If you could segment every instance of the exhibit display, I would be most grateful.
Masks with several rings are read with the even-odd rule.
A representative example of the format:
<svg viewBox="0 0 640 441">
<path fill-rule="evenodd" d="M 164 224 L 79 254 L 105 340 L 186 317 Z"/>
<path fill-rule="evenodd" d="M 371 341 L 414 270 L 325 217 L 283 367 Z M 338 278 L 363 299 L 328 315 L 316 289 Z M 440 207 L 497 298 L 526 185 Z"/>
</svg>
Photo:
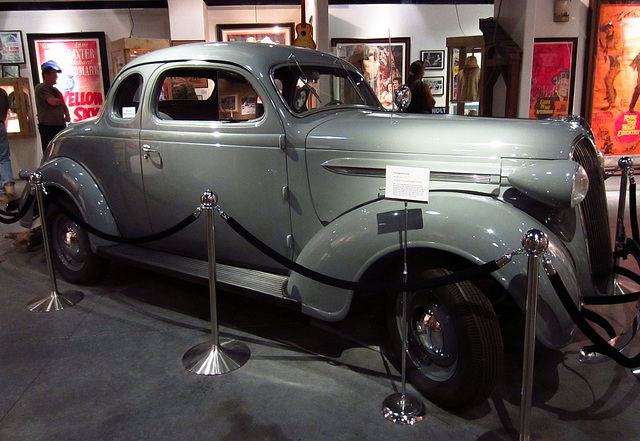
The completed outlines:
<svg viewBox="0 0 640 441">
<path fill-rule="evenodd" d="M 0 78 L 0 88 L 3 88 L 8 95 L 10 108 L 7 117 L 7 131 L 9 138 L 28 138 L 35 137 L 35 118 L 33 109 L 31 103 L 29 81 L 27 78 L 18 77 L 16 78 Z"/>
<path fill-rule="evenodd" d="M 400 329 L 402 268 L 401 231 L 407 228 L 408 283 L 413 284 L 485 264 L 519 249 L 524 231 L 537 228 L 549 238 L 548 257 L 577 305 L 581 296 L 604 296 L 619 292 L 615 284 L 601 157 L 590 133 L 574 120 L 515 120 L 397 113 L 385 110 L 362 73 L 341 58 L 317 51 L 281 45 L 229 42 L 174 46 L 140 56 L 124 67 L 112 85 L 98 119 L 70 125 L 50 143 L 39 171 L 49 194 L 67 209 L 50 203 L 46 210 L 56 271 L 70 283 L 97 283 L 105 273 L 110 258 L 196 281 L 208 282 L 205 222 L 198 221 L 165 237 L 159 237 L 192 213 L 205 189 L 216 192 L 223 210 L 272 251 L 326 278 L 325 282 L 292 270 L 268 256 L 223 221 L 216 228 L 217 280 L 225 289 L 273 296 L 315 318 L 331 321 L 344 319 L 356 298 L 371 295 L 391 333 L 389 356 L 402 359 Z M 503 350 L 497 314 L 525 308 L 527 259 L 514 257 L 512 262 L 487 275 L 435 288 L 411 290 L 407 296 L 407 378 L 430 401 L 452 409 L 467 406 L 490 395 L 502 370 Z M 568 344 L 575 326 L 547 278 L 540 278 L 537 340 L 556 349 Z M 402 223 L 403 203 L 385 198 L 385 171 L 391 166 L 428 168 L 430 183 L 428 203 L 409 203 L 406 225 Z M 151 237 L 154 241 L 121 243 L 91 235 L 67 214 L 68 210 L 101 232 L 127 239 Z"/>
</svg>

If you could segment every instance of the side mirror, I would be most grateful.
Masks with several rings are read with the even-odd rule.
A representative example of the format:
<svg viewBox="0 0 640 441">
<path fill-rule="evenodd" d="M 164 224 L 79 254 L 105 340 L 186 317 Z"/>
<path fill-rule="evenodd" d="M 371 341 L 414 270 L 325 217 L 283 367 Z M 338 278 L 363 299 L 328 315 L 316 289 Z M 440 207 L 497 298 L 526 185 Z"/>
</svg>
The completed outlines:
<svg viewBox="0 0 640 441">
<path fill-rule="evenodd" d="M 405 85 L 403 85 L 395 91 L 394 99 L 394 103 L 400 111 L 404 111 L 409 105 L 411 101 L 411 92 L 410 88 Z"/>
</svg>

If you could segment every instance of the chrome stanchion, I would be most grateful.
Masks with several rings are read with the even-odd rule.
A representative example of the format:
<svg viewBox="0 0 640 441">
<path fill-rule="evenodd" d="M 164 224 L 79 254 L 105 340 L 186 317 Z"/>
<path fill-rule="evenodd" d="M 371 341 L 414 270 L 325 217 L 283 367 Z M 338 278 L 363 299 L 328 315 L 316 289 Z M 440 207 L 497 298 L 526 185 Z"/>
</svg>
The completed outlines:
<svg viewBox="0 0 640 441">
<path fill-rule="evenodd" d="M 31 312 L 49 312 L 61 310 L 74 305 L 82 300 L 84 296 L 82 292 L 75 290 L 64 293 L 59 293 L 53 266 L 44 206 L 44 199 L 45 189 L 42 183 L 42 176 L 40 172 L 34 172 L 30 178 L 30 182 L 36 187 L 36 198 L 40 215 L 43 240 L 45 251 L 47 265 L 51 283 L 51 290 L 48 296 L 31 301 L 27 305 Z"/>
<path fill-rule="evenodd" d="M 249 349 L 244 343 L 233 340 L 226 340 L 220 343 L 217 315 L 216 282 L 215 229 L 213 211 L 217 203 L 217 195 L 210 190 L 206 190 L 201 197 L 202 207 L 207 213 L 208 262 L 211 322 L 211 340 L 197 345 L 186 352 L 182 361 L 184 368 L 198 375 L 221 375 L 236 370 L 246 363 L 251 355 Z"/>
<path fill-rule="evenodd" d="M 621 157 L 618 162 L 618 166 L 621 171 L 620 180 L 619 195 L 618 208 L 616 220 L 615 246 L 615 250 L 622 250 L 625 246 L 625 240 L 626 236 L 624 224 L 624 217 L 626 209 L 627 188 L 627 184 L 630 178 L 633 174 L 633 160 L 629 157 Z M 617 266 L 619 258 L 615 262 Z"/>
<path fill-rule="evenodd" d="M 426 414 L 426 409 L 423 402 L 417 397 L 406 393 L 406 374 L 407 340 L 408 329 L 407 318 L 407 292 L 403 291 L 403 302 L 402 321 L 401 325 L 402 331 L 402 351 L 401 355 L 402 359 L 401 368 L 401 392 L 389 395 L 383 402 L 382 411 L 383 416 L 388 420 L 398 424 L 408 425 L 412 425 L 423 420 Z M 408 216 L 407 203 L 405 200 L 404 205 L 404 213 L 403 264 L 403 283 L 407 283 L 408 278 L 407 257 L 407 242 Z"/>
<path fill-rule="evenodd" d="M 548 239 L 545 233 L 539 230 L 532 229 L 527 232 L 522 240 L 522 244 L 528 255 L 528 277 L 526 307 L 523 365 L 521 397 L 520 424 L 520 441 L 530 441 L 530 425 L 532 394 L 534 362 L 538 292 L 540 258 L 546 251 L 548 247 Z"/>
</svg>

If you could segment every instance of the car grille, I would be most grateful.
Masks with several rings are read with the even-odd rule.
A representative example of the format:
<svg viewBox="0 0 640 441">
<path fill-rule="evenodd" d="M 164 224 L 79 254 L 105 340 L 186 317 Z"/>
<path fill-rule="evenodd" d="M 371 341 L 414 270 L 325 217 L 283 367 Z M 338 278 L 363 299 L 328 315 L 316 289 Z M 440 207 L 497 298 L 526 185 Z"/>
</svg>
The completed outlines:
<svg viewBox="0 0 640 441">
<path fill-rule="evenodd" d="M 595 148 L 587 138 L 581 138 L 574 147 L 572 159 L 579 163 L 586 170 L 589 180 L 589 188 L 586 198 L 580 205 L 587 241 L 588 250 L 594 286 L 602 293 L 606 293 L 612 276 L 613 268 L 612 246 L 608 218 L 606 197 L 603 172 Z"/>
</svg>

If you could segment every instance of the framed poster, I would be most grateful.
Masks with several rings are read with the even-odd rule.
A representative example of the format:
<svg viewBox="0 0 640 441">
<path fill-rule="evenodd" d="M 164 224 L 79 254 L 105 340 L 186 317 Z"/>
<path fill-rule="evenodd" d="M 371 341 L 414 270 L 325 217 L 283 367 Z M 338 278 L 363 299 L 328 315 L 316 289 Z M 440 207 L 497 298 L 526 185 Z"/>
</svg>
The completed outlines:
<svg viewBox="0 0 640 441">
<path fill-rule="evenodd" d="M 92 33 L 44 34 L 27 34 L 31 66 L 34 83 L 38 83 L 42 81 L 40 69 L 41 64 L 47 61 L 55 61 L 60 67 L 62 71 L 58 76 L 56 87 L 61 92 L 70 112 L 72 122 L 78 122 L 97 115 L 102 106 L 109 83 L 105 38 L 105 34 L 101 32 Z"/>
<path fill-rule="evenodd" d="M 577 38 L 564 39 L 543 38 L 534 40 L 533 52 L 532 75 L 530 93 L 529 118 L 534 119 L 542 119 L 571 114 L 573 110 L 572 105 L 574 94 L 574 87 Z"/>
<path fill-rule="evenodd" d="M 18 30 L 19 31 L 0 31 L 0 64 L 25 64 L 25 59 L 22 32 Z"/>
<path fill-rule="evenodd" d="M 605 155 L 605 166 L 615 166 L 620 156 L 640 156 L 640 125 L 638 119 L 640 108 L 638 97 L 640 93 L 640 1 L 606 0 L 592 0 L 592 14 L 589 64 L 585 74 L 585 119 L 590 123 L 598 147 Z"/>
<path fill-rule="evenodd" d="M 17 65 L 3 65 L 2 68 L 2 77 L 5 78 L 16 78 L 20 77 L 20 73 L 19 66 Z"/>
<path fill-rule="evenodd" d="M 361 71 L 385 108 L 390 109 L 392 105 L 391 98 L 393 89 L 405 83 L 409 68 L 410 38 L 397 37 L 393 38 L 358 39 L 354 38 L 335 38 L 331 40 L 331 45 L 336 55 L 352 64 Z"/>
<path fill-rule="evenodd" d="M 433 96 L 437 96 L 444 95 L 444 76 L 436 76 L 432 77 L 424 77 L 423 80 L 425 83 L 429 85 L 431 92 Z"/>
<path fill-rule="evenodd" d="M 420 58 L 424 65 L 426 70 L 440 70 L 444 69 L 444 50 L 420 50 Z"/>
<path fill-rule="evenodd" d="M 236 24 L 221 24 L 217 25 L 217 41 L 232 41 L 272 43 L 291 45 L 294 38 L 294 23 L 289 22 L 285 23 L 258 23 Z"/>
</svg>

